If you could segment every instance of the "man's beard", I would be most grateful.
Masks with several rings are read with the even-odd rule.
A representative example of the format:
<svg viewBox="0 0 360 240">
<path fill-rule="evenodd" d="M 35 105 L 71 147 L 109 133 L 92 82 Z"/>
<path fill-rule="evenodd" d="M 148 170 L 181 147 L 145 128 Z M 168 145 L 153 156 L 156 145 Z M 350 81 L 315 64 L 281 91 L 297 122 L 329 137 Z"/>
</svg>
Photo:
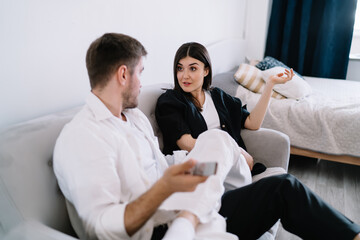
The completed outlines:
<svg viewBox="0 0 360 240">
<path fill-rule="evenodd" d="M 134 91 L 130 91 L 133 90 L 130 88 L 129 90 L 124 93 L 123 100 L 123 109 L 127 109 L 136 108 L 138 105 L 138 96 L 134 96 L 130 94 Z"/>
</svg>

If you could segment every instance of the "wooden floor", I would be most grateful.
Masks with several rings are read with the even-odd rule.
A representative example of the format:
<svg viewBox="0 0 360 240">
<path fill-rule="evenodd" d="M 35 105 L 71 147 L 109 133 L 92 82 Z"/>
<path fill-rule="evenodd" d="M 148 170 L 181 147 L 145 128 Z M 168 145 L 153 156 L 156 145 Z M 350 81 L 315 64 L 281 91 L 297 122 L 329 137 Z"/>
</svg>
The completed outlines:
<svg viewBox="0 0 360 240">
<path fill-rule="evenodd" d="M 289 166 L 289 173 L 295 176 L 323 199 L 338 210 L 344 214 L 353 221 L 360 224 L 360 166 L 346 164 L 297 156 L 291 156 Z M 286 231 L 280 226 L 279 230 L 276 237 L 277 240 L 298 240 L 300 238 Z"/>
</svg>

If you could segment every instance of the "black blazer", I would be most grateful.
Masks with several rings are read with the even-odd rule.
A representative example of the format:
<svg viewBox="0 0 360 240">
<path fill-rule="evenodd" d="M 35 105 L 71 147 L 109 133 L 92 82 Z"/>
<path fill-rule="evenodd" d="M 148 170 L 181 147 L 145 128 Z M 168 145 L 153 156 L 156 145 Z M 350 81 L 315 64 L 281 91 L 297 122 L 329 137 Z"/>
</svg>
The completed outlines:
<svg viewBox="0 0 360 240">
<path fill-rule="evenodd" d="M 180 150 L 176 143 L 176 142 L 183 134 L 191 134 L 192 137 L 196 139 L 201 133 L 207 130 L 207 125 L 201 113 L 196 108 L 194 104 L 181 93 L 175 90 L 168 90 L 160 96 L 157 102 L 155 113 L 157 122 L 163 135 L 164 145 L 163 154 L 171 154 L 175 150 Z M 213 88 L 210 91 L 214 104 L 219 116 L 221 129 L 229 133 L 238 144 L 238 145 L 246 150 L 245 145 L 240 135 L 240 131 L 244 126 L 245 121 L 249 114 L 245 106 L 242 106 L 241 100 L 231 96 L 218 88 Z"/>
</svg>

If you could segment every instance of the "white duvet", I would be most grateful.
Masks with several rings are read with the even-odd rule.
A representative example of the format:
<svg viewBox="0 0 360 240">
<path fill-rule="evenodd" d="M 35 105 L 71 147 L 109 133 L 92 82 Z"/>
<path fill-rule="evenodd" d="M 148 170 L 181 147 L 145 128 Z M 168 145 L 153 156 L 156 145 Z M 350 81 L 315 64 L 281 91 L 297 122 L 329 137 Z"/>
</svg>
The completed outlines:
<svg viewBox="0 0 360 240">
<path fill-rule="evenodd" d="M 281 131 L 289 136 L 292 146 L 329 154 L 360 156 L 360 82 L 344 80 L 336 80 L 320 78 L 304 77 L 312 88 L 313 92 L 309 95 L 299 100 L 289 99 L 272 99 L 263 123 L 262 127 L 274 129 Z M 261 94 L 256 94 L 239 85 L 235 96 L 242 100 L 243 104 L 247 104 L 249 112 L 253 109 Z"/>
</svg>

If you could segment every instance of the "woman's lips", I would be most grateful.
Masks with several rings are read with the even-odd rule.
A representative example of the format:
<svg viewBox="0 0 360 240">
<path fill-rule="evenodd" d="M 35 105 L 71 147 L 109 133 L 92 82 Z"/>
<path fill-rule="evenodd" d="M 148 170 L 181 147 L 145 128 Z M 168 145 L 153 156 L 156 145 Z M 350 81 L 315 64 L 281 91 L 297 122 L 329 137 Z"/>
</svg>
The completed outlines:
<svg viewBox="0 0 360 240">
<path fill-rule="evenodd" d="M 183 85 L 186 87 L 190 86 L 192 84 L 188 82 L 183 82 Z"/>
</svg>

